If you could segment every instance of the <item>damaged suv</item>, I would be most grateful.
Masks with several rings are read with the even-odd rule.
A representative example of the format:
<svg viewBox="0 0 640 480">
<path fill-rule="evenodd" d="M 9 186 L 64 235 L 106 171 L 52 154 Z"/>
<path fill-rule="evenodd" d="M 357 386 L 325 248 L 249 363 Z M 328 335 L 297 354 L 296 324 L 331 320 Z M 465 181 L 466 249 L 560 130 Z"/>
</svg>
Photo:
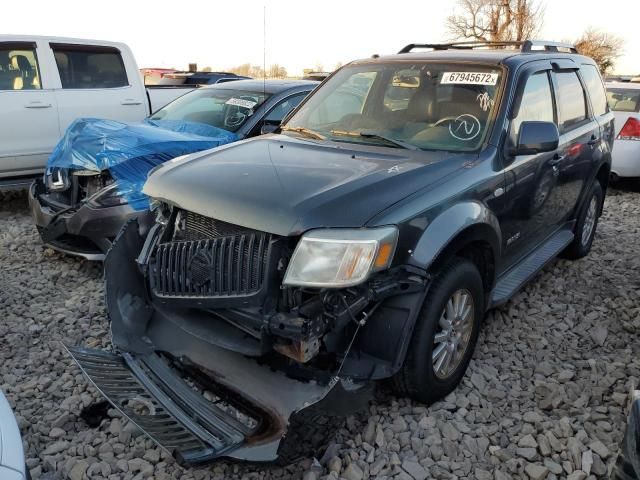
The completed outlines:
<svg viewBox="0 0 640 480">
<path fill-rule="evenodd" d="M 111 353 L 70 346 L 69 351 L 89 378 L 114 405 L 183 463 L 193 465 L 224 457 L 255 461 L 290 461 L 306 453 L 334 419 L 365 404 L 376 381 L 388 380 L 397 393 L 428 404 L 450 393 L 462 379 L 476 344 L 481 321 L 488 309 L 504 303 L 558 254 L 577 259 L 589 253 L 602 209 L 611 163 L 614 115 L 608 111 L 603 84 L 593 61 L 565 45 L 526 41 L 521 44 L 410 45 L 396 55 L 355 61 L 337 71 L 295 110 L 276 133 L 171 161 L 154 170 L 143 188 L 152 200 L 155 223 L 145 236 L 135 221 L 129 222 L 115 242 L 105 261 L 106 300 L 115 352 Z"/>
</svg>

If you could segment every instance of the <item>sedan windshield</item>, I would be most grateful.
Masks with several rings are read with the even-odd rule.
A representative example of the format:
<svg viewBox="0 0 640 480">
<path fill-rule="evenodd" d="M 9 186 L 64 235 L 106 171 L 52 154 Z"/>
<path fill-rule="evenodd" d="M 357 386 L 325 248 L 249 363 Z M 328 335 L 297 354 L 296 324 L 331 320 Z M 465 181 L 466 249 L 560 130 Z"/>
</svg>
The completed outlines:
<svg viewBox="0 0 640 480">
<path fill-rule="evenodd" d="M 395 62 L 386 64 L 375 63 L 348 66 L 339 71 L 311 97 L 283 128 L 284 133 L 345 142 L 382 145 L 398 148 L 415 148 L 432 150 L 469 151 L 478 149 L 483 142 L 496 111 L 496 101 L 502 78 L 502 71 L 499 67 L 465 63 L 461 64 L 432 62 Z"/>
<path fill-rule="evenodd" d="M 152 120 L 172 120 L 197 122 L 206 124 L 235 133 L 270 95 L 262 92 L 257 92 L 211 87 L 200 89 L 182 96 L 164 107 L 149 117 Z"/>
</svg>

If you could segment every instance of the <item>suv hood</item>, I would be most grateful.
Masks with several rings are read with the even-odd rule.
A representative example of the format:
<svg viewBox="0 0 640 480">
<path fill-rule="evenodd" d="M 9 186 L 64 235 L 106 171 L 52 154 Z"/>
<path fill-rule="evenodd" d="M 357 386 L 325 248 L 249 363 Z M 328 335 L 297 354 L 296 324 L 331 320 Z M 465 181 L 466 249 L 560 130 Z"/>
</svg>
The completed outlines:
<svg viewBox="0 0 640 480">
<path fill-rule="evenodd" d="M 169 162 L 156 169 L 148 178 L 143 190 L 148 196 L 205 216 L 238 225 L 283 236 L 299 234 L 311 228 L 328 227 L 361 227 L 376 214 L 418 190 L 440 180 L 475 159 L 476 155 L 446 152 L 416 151 L 359 144 L 309 141 L 282 135 L 268 135 Z"/>
</svg>

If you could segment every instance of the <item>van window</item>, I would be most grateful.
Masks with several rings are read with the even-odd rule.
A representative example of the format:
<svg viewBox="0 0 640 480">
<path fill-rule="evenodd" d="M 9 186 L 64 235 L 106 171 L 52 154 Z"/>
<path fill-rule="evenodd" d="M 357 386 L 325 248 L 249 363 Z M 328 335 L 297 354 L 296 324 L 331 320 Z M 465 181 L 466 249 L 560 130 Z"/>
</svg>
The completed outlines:
<svg viewBox="0 0 640 480">
<path fill-rule="evenodd" d="M 555 75 L 558 93 L 559 121 L 559 128 L 561 133 L 568 131 L 582 124 L 587 118 L 587 111 L 584 91 L 576 73 L 572 71 L 570 72 L 560 72 Z"/>
<path fill-rule="evenodd" d="M 521 123 L 524 121 L 543 121 L 554 122 L 554 114 L 552 94 L 548 76 L 546 72 L 539 72 L 529 77 L 525 86 L 517 117 L 513 120 L 511 130 L 513 140 L 517 139 Z"/>
<path fill-rule="evenodd" d="M 37 90 L 41 88 L 38 65 L 35 50 L 36 49 L 32 47 L 12 45 L 4 46 L 0 44 L 0 90 Z"/>
<path fill-rule="evenodd" d="M 601 76 L 595 66 L 591 65 L 582 65 L 581 70 L 582 77 L 585 83 L 592 105 L 594 112 L 594 114 L 598 116 L 607 113 L 607 100 Z"/>
<path fill-rule="evenodd" d="M 79 89 L 112 88 L 124 87 L 129 85 L 125 67 L 119 50 L 109 47 L 94 47 L 59 45 L 51 45 L 53 50 L 63 89 Z"/>
</svg>

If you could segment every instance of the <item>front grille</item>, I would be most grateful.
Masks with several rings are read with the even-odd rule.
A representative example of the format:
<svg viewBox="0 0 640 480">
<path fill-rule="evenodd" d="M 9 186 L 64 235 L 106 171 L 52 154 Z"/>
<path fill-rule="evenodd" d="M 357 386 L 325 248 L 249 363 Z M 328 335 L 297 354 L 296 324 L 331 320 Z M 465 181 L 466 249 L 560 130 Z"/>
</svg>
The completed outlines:
<svg viewBox="0 0 640 480">
<path fill-rule="evenodd" d="M 175 224 L 175 228 L 173 238 L 174 241 L 190 241 L 206 239 L 212 239 L 229 236 L 236 236 L 249 233 L 255 233 L 250 229 L 211 218 L 190 211 L 180 210 L 177 214 Z"/>
<path fill-rule="evenodd" d="M 175 241 L 158 245 L 150 261 L 150 284 L 154 295 L 162 297 L 221 297 L 253 295 L 262 289 L 268 267 L 272 235 L 267 233 L 255 231 L 231 225 L 243 233 L 230 234 L 233 230 L 227 227 L 225 231 L 203 231 L 198 239 Z M 181 230 L 188 233 L 187 238 L 197 238 L 194 229 Z M 206 221 L 198 220 L 197 225 L 203 229 Z M 217 224 L 214 219 L 209 225 Z"/>
</svg>

